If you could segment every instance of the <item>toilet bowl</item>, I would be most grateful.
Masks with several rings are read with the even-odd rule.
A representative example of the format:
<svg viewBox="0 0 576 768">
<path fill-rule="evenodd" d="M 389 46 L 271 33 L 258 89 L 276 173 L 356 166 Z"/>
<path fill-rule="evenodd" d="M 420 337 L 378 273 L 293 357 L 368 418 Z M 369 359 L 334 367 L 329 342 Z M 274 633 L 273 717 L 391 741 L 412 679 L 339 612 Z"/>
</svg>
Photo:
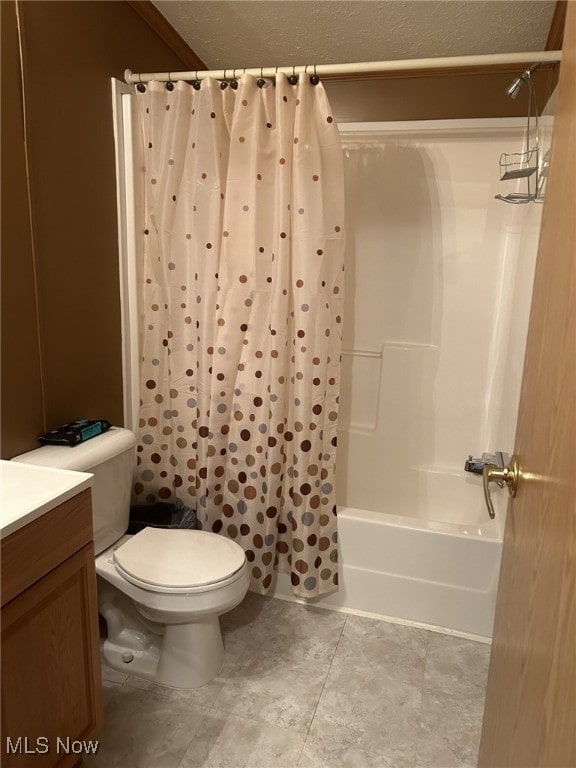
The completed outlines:
<svg viewBox="0 0 576 768">
<path fill-rule="evenodd" d="M 224 660 L 224 649 L 218 616 L 240 604 L 247 592 L 249 583 L 248 566 L 244 552 L 238 544 L 218 534 L 198 530 L 145 528 L 133 536 L 127 536 L 135 441 L 131 431 L 113 427 L 108 432 L 72 448 L 65 446 L 46 446 L 14 458 L 14 461 L 94 473 L 95 480 L 92 503 L 99 609 L 107 624 L 107 635 L 102 644 L 102 654 L 106 663 L 115 670 L 173 687 L 191 689 L 203 686 L 216 676 Z"/>
<path fill-rule="evenodd" d="M 237 544 L 216 534 L 201 531 L 146 528 L 134 536 L 126 536 L 96 558 L 96 572 L 98 576 L 99 609 L 107 624 L 107 636 L 102 645 L 103 658 L 110 667 L 122 672 L 152 680 L 160 684 L 181 688 L 197 688 L 203 686 L 217 675 L 225 656 L 218 616 L 238 605 L 247 594 L 249 579 L 246 559 L 243 551 Z"/>
</svg>

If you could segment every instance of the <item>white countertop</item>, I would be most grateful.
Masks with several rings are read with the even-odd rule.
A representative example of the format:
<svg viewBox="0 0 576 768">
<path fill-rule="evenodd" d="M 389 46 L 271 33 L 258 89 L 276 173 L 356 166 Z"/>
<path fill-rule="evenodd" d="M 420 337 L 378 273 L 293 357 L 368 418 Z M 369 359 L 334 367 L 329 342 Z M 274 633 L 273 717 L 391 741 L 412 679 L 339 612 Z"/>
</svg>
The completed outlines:
<svg viewBox="0 0 576 768">
<path fill-rule="evenodd" d="M 9 461 L 0 460 L 0 538 L 4 538 L 94 484 L 94 475 L 87 473 L 53 468 Z"/>
</svg>

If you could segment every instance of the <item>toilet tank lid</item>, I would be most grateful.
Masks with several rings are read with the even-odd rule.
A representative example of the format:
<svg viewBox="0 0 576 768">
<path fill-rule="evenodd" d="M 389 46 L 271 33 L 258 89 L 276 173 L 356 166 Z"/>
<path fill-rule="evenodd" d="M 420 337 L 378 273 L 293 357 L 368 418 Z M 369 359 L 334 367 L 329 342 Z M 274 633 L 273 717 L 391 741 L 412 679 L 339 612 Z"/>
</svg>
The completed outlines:
<svg viewBox="0 0 576 768">
<path fill-rule="evenodd" d="M 111 427 L 107 432 L 90 439 L 73 447 L 58 445 L 46 445 L 39 448 L 13 458 L 14 461 L 42 466 L 79 471 L 87 471 L 112 458 L 133 448 L 136 442 L 135 435 L 129 430 L 117 427 Z"/>
</svg>

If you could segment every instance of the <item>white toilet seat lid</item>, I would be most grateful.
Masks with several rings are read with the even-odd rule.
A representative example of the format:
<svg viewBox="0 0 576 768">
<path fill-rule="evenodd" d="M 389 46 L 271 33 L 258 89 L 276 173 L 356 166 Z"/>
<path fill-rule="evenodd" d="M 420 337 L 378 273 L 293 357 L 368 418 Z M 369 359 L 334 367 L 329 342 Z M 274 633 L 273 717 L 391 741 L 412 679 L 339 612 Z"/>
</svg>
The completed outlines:
<svg viewBox="0 0 576 768">
<path fill-rule="evenodd" d="M 135 535 L 113 552 L 114 561 L 118 570 L 132 582 L 152 591 L 182 590 L 208 586 L 225 580 L 241 569 L 245 562 L 245 555 L 243 550 L 237 543 L 220 535 L 204 531 L 181 529 L 162 529 L 147 527 Z"/>
</svg>

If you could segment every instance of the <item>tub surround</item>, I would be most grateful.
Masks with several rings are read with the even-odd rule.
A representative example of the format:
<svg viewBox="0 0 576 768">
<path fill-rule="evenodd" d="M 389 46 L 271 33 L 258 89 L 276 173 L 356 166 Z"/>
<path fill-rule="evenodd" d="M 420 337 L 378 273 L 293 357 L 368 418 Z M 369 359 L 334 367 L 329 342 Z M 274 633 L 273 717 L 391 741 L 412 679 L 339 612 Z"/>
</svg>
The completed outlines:
<svg viewBox="0 0 576 768">
<path fill-rule="evenodd" d="M 512 206 L 494 199 L 495 194 L 512 192 L 514 182 L 499 182 L 499 153 L 516 151 L 521 147 L 525 121 L 509 120 L 452 120 L 394 124 L 341 124 L 345 158 L 348 230 L 343 341 L 344 350 L 339 424 L 337 497 L 339 506 L 458 524 L 481 525 L 486 518 L 480 485 L 466 477 L 462 467 L 469 453 L 501 450 L 511 454 L 514 438 L 542 206 Z M 543 150 L 549 145 L 549 124 L 542 119 L 541 134 Z"/>
<path fill-rule="evenodd" d="M 5 538 L 93 485 L 93 475 L 86 473 L 35 466 L 2 460 L 0 464 L 0 538 Z"/>
<path fill-rule="evenodd" d="M 339 590 L 318 605 L 485 639 L 491 638 L 507 497 L 496 489 L 497 518 L 490 522 L 484 503 L 481 478 L 468 475 L 462 470 L 467 455 L 498 450 L 512 453 L 541 212 L 539 206 L 508 206 L 493 198 L 498 193 L 509 193 L 513 182 L 499 182 L 499 154 L 519 150 L 525 121 L 472 119 L 401 123 L 340 124 L 346 169 L 347 225 L 346 275 L 342 373 L 338 441 L 337 497 L 340 553 Z M 281 574 L 274 594 L 286 598 L 289 594 Z M 549 146 L 549 123 L 542 119 L 542 147 Z"/>
</svg>

